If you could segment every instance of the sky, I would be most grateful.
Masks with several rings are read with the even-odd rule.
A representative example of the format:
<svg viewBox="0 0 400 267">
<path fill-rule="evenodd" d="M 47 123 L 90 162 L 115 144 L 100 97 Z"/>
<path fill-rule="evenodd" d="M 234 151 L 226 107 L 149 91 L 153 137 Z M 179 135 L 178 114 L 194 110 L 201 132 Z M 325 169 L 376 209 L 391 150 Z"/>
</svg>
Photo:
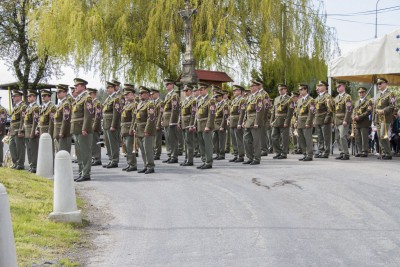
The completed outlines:
<svg viewBox="0 0 400 267">
<path fill-rule="evenodd" d="M 337 37 L 339 41 L 339 46 L 343 55 L 354 49 L 367 43 L 375 38 L 375 8 L 378 1 L 378 19 L 377 34 L 378 38 L 399 28 L 400 28 L 400 0 L 325 0 L 324 2 L 327 15 L 327 25 L 336 29 Z M 80 77 L 86 79 L 91 87 L 99 88 L 104 87 L 103 81 L 99 75 L 92 72 L 87 73 L 82 70 L 76 71 L 70 68 L 63 68 L 64 76 L 59 79 L 50 79 L 48 83 L 55 83 L 72 84 L 74 77 Z M 16 80 L 11 71 L 7 69 L 4 62 L 0 61 L 0 84 L 12 82 Z M 2 90 L 0 97 L 3 97 L 2 104 L 6 105 L 7 93 Z M 363 12 L 368 15 L 353 14 Z M 389 11 L 391 7 L 395 11 Z"/>
</svg>

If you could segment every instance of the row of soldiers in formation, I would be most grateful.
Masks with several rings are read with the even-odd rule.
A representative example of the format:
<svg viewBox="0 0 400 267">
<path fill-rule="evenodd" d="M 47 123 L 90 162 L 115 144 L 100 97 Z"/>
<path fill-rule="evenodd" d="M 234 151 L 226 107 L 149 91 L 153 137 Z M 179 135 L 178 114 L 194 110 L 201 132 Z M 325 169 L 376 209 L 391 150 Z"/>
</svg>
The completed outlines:
<svg viewBox="0 0 400 267">
<path fill-rule="evenodd" d="M 367 89 L 363 87 L 358 88 L 359 98 L 356 102 L 345 92 L 346 81 L 338 81 L 336 87 L 338 94 L 334 99 L 327 91 L 328 83 L 320 80 L 317 85 L 318 96 L 314 99 L 308 94 L 309 88 L 307 84 L 298 84 L 298 90 L 289 97 L 287 85 L 283 84 L 278 85 L 279 96 L 272 100 L 264 89 L 262 80 L 253 80 L 248 88 L 233 84 L 233 99 L 229 101 L 227 92 L 214 85 L 210 96 L 210 85 L 203 83 L 193 86 L 188 84 L 183 87 L 183 98 L 175 89 L 174 81 L 166 78 L 164 82 L 167 93 L 164 100 L 160 100 L 160 91 L 140 86 L 137 95 L 133 85 L 125 83 L 122 89 L 118 81 L 107 82 L 106 88 L 108 96 L 104 103 L 97 100 L 97 89 L 86 88 L 87 82 L 76 77 L 71 96 L 68 92 L 69 86 L 61 84 L 57 86 L 58 107 L 51 103 L 51 90 L 40 90 L 43 104 L 40 108 L 36 102 L 37 92 L 28 90 L 28 106 L 22 100 L 22 91 L 13 91 L 14 108 L 12 114 L 10 132 L 11 139 L 10 150 L 14 169 L 24 169 L 25 146 L 27 150 L 31 173 L 36 171 L 38 144 L 38 137 L 44 133 L 48 133 L 54 138 L 54 151 L 64 150 L 71 151 L 71 137 L 74 138 L 79 171 L 78 182 L 90 180 L 91 166 L 101 165 L 101 148 L 99 144 L 100 132 L 103 131 L 109 161 L 103 168 L 117 168 L 119 163 L 121 138 L 126 151 L 127 165 L 123 170 L 130 172 L 137 170 L 136 152 L 139 146 L 145 167 L 138 172 L 148 174 L 154 172 L 155 160 L 160 159 L 163 129 L 165 135 L 168 158 L 162 162 L 171 164 L 178 163 L 179 150 L 178 145 L 179 135 L 183 134 L 185 147 L 185 160 L 179 165 L 192 167 L 197 145 L 203 162 L 197 169 L 211 169 L 214 159 L 221 160 L 225 159 L 227 134 L 231 136 L 234 158 L 229 161 L 252 165 L 260 164 L 261 156 L 266 156 L 272 147 L 275 154 L 274 159 L 287 159 L 291 127 L 303 156 L 299 161 L 311 161 L 315 158 L 329 158 L 332 135 L 332 125 L 334 125 L 338 142 L 340 154 L 336 159 L 349 160 L 348 137 L 350 129 L 355 138 L 358 150 L 356 157 L 368 157 L 368 130 L 371 124 L 369 117 L 373 113 L 374 123 L 378 129 L 379 142 L 383 152 L 382 159 L 391 159 L 390 143 L 387 136 L 396 102 L 395 95 L 387 87 L 387 80 L 383 78 L 376 80 L 380 91 L 375 101 L 366 98 Z M 313 156 L 313 127 L 318 135 L 318 153 Z M 0 125 L 3 125 L 6 112 L 4 108 L 0 108 Z M 0 135 L 5 133 L 0 129 Z"/>
</svg>

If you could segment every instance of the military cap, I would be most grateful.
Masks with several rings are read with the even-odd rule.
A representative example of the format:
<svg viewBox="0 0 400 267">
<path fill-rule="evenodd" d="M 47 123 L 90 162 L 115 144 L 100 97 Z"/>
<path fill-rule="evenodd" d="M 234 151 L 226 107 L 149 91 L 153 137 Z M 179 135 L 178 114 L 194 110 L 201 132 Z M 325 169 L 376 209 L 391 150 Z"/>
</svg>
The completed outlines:
<svg viewBox="0 0 400 267">
<path fill-rule="evenodd" d="M 99 91 L 97 89 L 93 88 L 87 88 L 87 91 L 90 93 L 96 93 Z"/>
<path fill-rule="evenodd" d="M 336 82 L 336 87 L 338 87 L 340 85 L 345 85 L 346 87 L 347 81 L 343 80 L 339 80 L 337 81 Z"/>
<path fill-rule="evenodd" d="M 186 91 L 193 90 L 193 86 L 189 84 L 186 84 L 183 89 L 183 91 Z"/>
<path fill-rule="evenodd" d="M 212 90 L 213 92 L 217 91 L 221 91 L 221 87 L 220 87 L 216 85 L 212 85 Z"/>
<path fill-rule="evenodd" d="M 115 83 L 108 81 L 106 81 L 106 88 L 111 87 L 116 87 L 117 85 Z"/>
<path fill-rule="evenodd" d="M 134 89 L 136 87 L 132 84 L 125 83 L 124 86 L 124 90 L 126 88 L 130 88 Z"/>
<path fill-rule="evenodd" d="M 56 87 L 58 93 L 59 92 L 61 91 L 68 92 L 68 85 L 60 84 L 59 83 Z"/>
<path fill-rule="evenodd" d="M 256 82 L 260 85 L 264 85 L 264 81 L 260 79 L 255 79 L 255 83 Z"/>
<path fill-rule="evenodd" d="M 126 95 L 130 93 L 136 94 L 134 93 L 136 92 L 134 88 L 134 87 L 124 87 L 124 95 Z"/>
<path fill-rule="evenodd" d="M 163 80 L 163 82 L 165 85 L 169 84 L 173 84 L 176 82 L 172 79 L 167 78 Z"/>
<path fill-rule="evenodd" d="M 140 86 L 139 89 L 139 94 L 144 93 L 150 93 L 150 91 L 147 87 L 143 86 Z"/>
<path fill-rule="evenodd" d="M 298 98 L 299 94 L 299 93 L 295 91 L 293 93 L 292 91 L 292 96 L 297 96 Z"/>
<path fill-rule="evenodd" d="M 208 89 L 209 85 L 207 83 L 199 82 L 198 85 L 198 89 L 204 88 Z"/>
<path fill-rule="evenodd" d="M 158 89 L 154 88 L 150 88 L 151 93 L 155 93 L 153 92 L 158 93 L 161 91 Z"/>
<path fill-rule="evenodd" d="M 221 91 L 223 94 L 229 94 L 228 90 L 227 90 L 223 88 Z"/>
<path fill-rule="evenodd" d="M 198 86 L 193 86 L 193 91 L 198 91 Z"/>
<path fill-rule="evenodd" d="M 388 83 L 387 79 L 381 77 L 377 79 L 377 84 L 382 83 Z"/>
<path fill-rule="evenodd" d="M 245 89 L 245 88 L 239 85 L 235 84 L 233 86 L 233 91 L 238 90 L 244 91 Z"/>
<path fill-rule="evenodd" d="M 72 86 L 69 87 L 72 92 L 76 90 L 76 87 Z"/>
<path fill-rule="evenodd" d="M 80 84 L 84 85 L 85 87 L 88 83 L 87 81 L 80 78 L 75 78 L 74 81 L 74 85 L 76 86 Z"/>
<path fill-rule="evenodd" d="M 117 86 L 118 86 L 122 83 L 118 81 L 119 80 L 113 79 L 112 82 L 113 83 Z"/>
<path fill-rule="evenodd" d="M 319 81 L 317 85 L 318 86 L 324 86 L 328 87 L 329 86 L 327 82 L 323 81 Z"/>
<path fill-rule="evenodd" d="M 27 92 L 27 96 L 33 95 L 37 96 L 38 94 L 36 90 L 28 90 Z"/>
<path fill-rule="evenodd" d="M 220 96 L 223 97 L 223 93 L 218 91 L 217 90 L 213 96 L 215 98 Z"/>
<path fill-rule="evenodd" d="M 48 90 L 42 90 L 40 91 L 41 95 L 42 96 L 46 95 L 51 96 L 52 95 L 52 91 Z"/>
<path fill-rule="evenodd" d="M 298 87 L 302 87 L 307 88 L 309 87 L 308 84 L 302 83 L 298 83 Z"/>
<path fill-rule="evenodd" d="M 23 92 L 18 90 L 13 90 L 13 94 L 11 95 L 15 96 L 13 95 L 18 95 L 22 96 L 23 94 Z"/>
<path fill-rule="evenodd" d="M 256 80 L 251 80 L 250 83 L 250 87 L 255 86 L 259 86 L 263 84 Z"/>
<path fill-rule="evenodd" d="M 279 83 L 278 86 L 278 87 L 285 88 L 287 89 L 287 85 L 283 83 Z"/>
<path fill-rule="evenodd" d="M 358 92 L 367 92 L 367 88 L 361 86 L 361 87 L 358 88 Z"/>
</svg>

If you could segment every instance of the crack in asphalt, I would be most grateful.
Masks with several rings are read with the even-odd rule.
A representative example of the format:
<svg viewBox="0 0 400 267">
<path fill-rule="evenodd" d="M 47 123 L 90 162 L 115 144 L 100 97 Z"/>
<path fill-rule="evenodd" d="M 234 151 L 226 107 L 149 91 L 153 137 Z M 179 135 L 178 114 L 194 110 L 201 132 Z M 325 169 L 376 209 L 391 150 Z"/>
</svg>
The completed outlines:
<svg viewBox="0 0 400 267">
<path fill-rule="evenodd" d="M 258 186 L 260 186 L 264 187 L 268 189 L 271 189 L 271 187 L 278 187 L 287 185 L 291 185 L 296 187 L 300 189 L 301 190 L 303 190 L 303 188 L 295 183 L 297 182 L 293 180 L 286 180 L 284 179 L 279 182 L 275 182 L 272 186 L 265 185 L 260 182 L 259 179 L 260 178 L 252 178 L 252 183 Z"/>
</svg>

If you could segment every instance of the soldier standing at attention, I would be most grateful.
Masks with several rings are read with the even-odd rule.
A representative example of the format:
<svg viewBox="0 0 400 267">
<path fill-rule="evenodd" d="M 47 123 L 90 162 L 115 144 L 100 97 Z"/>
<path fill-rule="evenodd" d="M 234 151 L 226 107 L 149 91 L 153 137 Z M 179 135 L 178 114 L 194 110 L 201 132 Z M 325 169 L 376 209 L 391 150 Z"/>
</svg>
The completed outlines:
<svg viewBox="0 0 400 267">
<path fill-rule="evenodd" d="M 213 160 L 212 156 L 213 152 L 212 133 L 214 126 L 216 107 L 215 100 L 208 95 L 208 84 L 203 83 L 199 83 L 198 86 L 200 93 L 200 98 L 197 103 L 196 123 L 195 123 L 198 134 L 198 138 L 201 157 L 203 164 L 197 167 L 197 169 L 212 169 Z"/>
<path fill-rule="evenodd" d="M 293 92 L 292 94 L 291 101 L 293 102 L 294 106 L 294 111 L 290 125 L 291 135 L 291 137 L 293 142 L 294 150 L 294 154 L 303 154 L 301 147 L 299 143 L 298 133 L 296 130 L 295 124 L 298 117 L 297 110 L 297 106 L 299 97 L 299 93 L 297 92 Z M 307 87 L 308 89 L 308 84 Z"/>
<path fill-rule="evenodd" d="M 133 85 L 129 84 L 124 84 L 125 104 L 122 111 L 121 120 L 121 136 L 125 145 L 126 149 L 127 166 L 121 170 L 129 172 L 137 170 L 137 164 L 136 153 L 133 153 L 134 145 L 134 128 L 133 126 L 135 122 L 136 115 L 136 111 L 137 103 L 134 101 L 135 97 L 135 90 Z"/>
<path fill-rule="evenodd" d="M 369 145 L 369 127 L 371 126 L 371 122 L 369 118 L 372 112 L 373 106 L 373 102 L 366 97 L 367 89 L 364 87 L 358 87 L 359 100 L 355 102 L 355 104 L 352 117 L 354 125 L 355 133 L 355 141 L 358 149 L 358 153 L 354 157 L 368 157 Z"/>
<path fill-rule="evenodd" d="M 216 103 L 215 125 L 214 126 L 213 139 L 215 139 L 215 146 L 214 148 L 216 155 L 213 159 L 220 160 L 225 160 L 225 148 L 226 138 L 227 118 L 229 110 L 228 104 L 223 98 L 224 93 L 220 92 L 215 92 L 214 96 Z"/>
<path fill-rule="evenodd" d="M 40 106 L 36 103 L 37 97 L 37 92 L 33 90 L 29 90 L 27 95 L 29 104 L 27 107 L 26 112 L 24 118 L 23 125 L 25 140 L 25 144 L 27 152 L 28 160 L 30 168 L 28 172 L 36 173 L 37 162 L 39 142 L 39 135 L 36 135 L 35 130 L 37 126 L 39 120 Z"/>
<path fill-rule="evenodd" d="M 103 165 L 104 168 L 114 168 L 118 167 L 119 160 L 120 146 L 120 135 L 119 133 L 120 129 L 120 125 L 122 106 L 120 99 L 116 91 L 116 85 L 111 82 L 107 82 L 107 86 L 106 89 L 109 96 L 107 98 L 103 106 L 103 129 L 105 134 L 106 142 L 107 153 L 109 158 L 109 162 L 107 165 Z"/>
<path fill-rule="evenodd" d="M 164 103 L 163 112 L 162 125 L 165 130 L 165 134 L 167 145 L 168 159 L 162 162 L 165 163 L 178 163 L 178 156 L 179 152 L 178 145 L 178 131 L 177 127 L 178 123 L 180 110 L 179 105 L 179 96 L 174 90 L 174 84 L 173 80 L 169 79 L 165 79 L 164 82 L 167 92 L 168 92 L 165 98 Z"/>
<path fill-rule="evenodd" d="M 154 173 L 154 141 L 156 129 L 156 113 L 155 108 L 154 101 L 150 100 L 150 90 L 144 86 L 140 86 L 139 91 L 141 101 L 138 106 L 137 109 L 135 124 L 135 133 L 138 139 L 139 145 L 141 151 L 142 157 L 144 164 L 144 168 L 137 172 L 147 174 Z"/>
<path fill-rule="evenodd" d="M 185 144 L 185 161 L 179 165 L 182 166 L 193 166 L 194 148 L 193 142 L 195 126 L 194 126 L 196 111 L 196 106 L 197 104 L 195 99 L 192 95 L 193 85 L 185 85 L 183 89 L 184 95 L 185 93 L 185 98 L 182 102 L 180 125 L 183 133 Z"/>
<path fill-rule="evenodd" d="M 102 165 L 101 158 L 101 145 L 99 144 L 100 140 L 101 127 L 102 113 L 102 106 L 101 102 L 97 99 L 97 94 L 98 90 L 93 88 L 87 88 L 88 93 L 93 100 L 92 99 L 93 103 L 94 112 L 92 128 L 93 129 L 92 150 L 92 159 L 91 166 L 100 166 Z"/>
<path fill-rule="evenodd" d="M 336 128 L 335 135 L 339 137 L 338 140 L 339 149 L 341 152 L 339 156 L 334 159 L 340 160 L 349 160 L 350 156 L 348 146 L 348 140 L 347 138 L 349 130 L 349 127 L 351 123 L 351 118 L 353 107 L 352 99 L 350 95 L 346 93 L 346 81 L 339 81 L 336 88 L 339 94 L 335 97 L 334 101 L 335 105 L 335 110 L 334 121 Z"/>
<path fill-rule="evenodd" d="M 374 117 L 374 123 L 377 127 L 377 131 L 379 140 L 379 146 L 383 152 L 382 160 L 392 160 L 392 156 L 390 147 L 389 134 L 390 124 L 392 124 L 394 116 L 393 115 L 396 105 L 396 97 L 394 93 L 387 87 L 388 81 L 384 78 L 378 78 L 377 81 L 379 92 L 377 96 L 375 104 Z"/>
<path fill-rule="evenodd" d="M 234 154 L 234 158 L 228 161 L 231 162 L 244 162 L 244 152 L 243 135 L 243 131 L 242 126 L 245 110 L 245 104 L 246 100 L 242 97 L 242 93 L 245 89 L 239 85 L 233 85 L 233 91 L 234 97 L 231 102 L 231 105 L 229 110 L 228 125 L 231 128 L 230 131 L 233 148 Z"/>
<path fill-rule="evenodd" d="M 268 150 L 268 145 L 269 139 L 271 135 L 271 131 L 270 122 L 268 121 L 270 118 L 270 98 L 268 94 L 264 89 L 263 86 L 264 86 L 264 82 L 259 79 L 255 79 L 257 80 L 251 81 L 256 85 L 258 89 L 258 93 L 264 100 L 264 108 L 263 121 L 262 125 L 259 125 L 259 126 L 261 133 L 261 156 L 268 156 L 269 148 Z"/>
<path fill-rule="evenodd" d="M 309 88 L 307 84 L 299 84 L 298 88 L 300 96 L 297 102 L 296 113 L 297 118 L 294 126 L 298 133 L 298 140 L 300 148 L 303 153 L 304 157 L 299 159 L 299 161 L 313 161 L 313 147 L 312 132 L 313 128 L 312 125 L 314 117 L 316 110 L 315 102 L 313 98 L 308 95 L 308 88 Z"/>
<path fill-rule="evenodd" d="M 154 148 L 154 160 L 160 160 L 160 158 L 162 150 L 162 129 L 161 124 L 162 116 L 163 102 L 160 98 L 159 96 L 160 94 L 158 89 L 152 88 L 150 93 L 151 97 L 154 102 L 156 110 L 157 117 L 156 122 L 156 132 Z"/>
<path fill-rule="evenodd" d="M 44 133 L 49 133 L 51 137 L 53 136 L 54 124 L 54 116 L 56 109 L 55 105 L 51 102 L 51 98 L 52 92 L 49 90 L 41 90 L 42 105 L 40 111 L 40 116 L 38 128 L 36 131 L 36 134 L 40 134 L 40 136 Z"/>
<path fill-rule="evenodd" d="M 230 127 L 226 127 L 226 136 L 225 149 L 225 153 L 230 153 L 232 143 L 230 131 Z M 228 112 L 229 114 L 229 109 L 231 105 L 231 101 L 229 97 L 229 93 L 226 89 L 222 91 L 223 93 L 223 99 L 226 104 L 227 104 L 228 108 Z"/>
<path fill-rule="evenodd" d="M 2 139 L 3 141 L 4 136 L 6 133 L 6 128 L 5 128 L 7 120 L 7 111 L 1 104 L 1 96 L 0 98 L 0 167 L 4 166 L 3 165 L 3 144 L 4 146 Z"/>
<path fill-rule="evenodd" d="M 77 182 L 87 181 L 91 179 L 90 175 L 91 173 L 91 162 L 92 150 L 91 152 L 93 133 L 92 128 L 93 118 L 95 111 L 93 105 L 93 100 L 90 96 L 86 90 L 87 81 L 79 78 L 74 79 L 76 90 L 77 96 L 75 101 L 72 106 L 71 125 L 71 134 L 75 135 L 76 144 L 75 145 L 78 152 L 77 154 L 78 158 L 79 174 L 78 178 L 74 179 Z"/>
<path fill-rule="evenodd" d="M 195 130 L 194 135 L 194 157 L 199 158 L 200 156 L 199 143 L 198 138 L 198 134 Z M 195 99 L 196 103 L 196 111 L 197 109 L 197 104 L 201 96 L 200 95 L 200 91 L 199 91 L 197 86 L 194 86 L 193 89 L 193 98 Z M 195 124 L 194 126 L 196 126 Z"/>
<path fill-rule="evenodd" d="M 278 84 L 278 88 L 279 96 L 275 98 L 274 103 L 273 111 L 271 114 L 271 126 L 273 127 L 272 131 L 273 149 L 276 154 L 272 159 L 286 159 L 288 154 L 289 146 L 289 128 L 294 109 L 294 105 L 290 98 L 287 94 L 287 86 L 284 84 Z"/>
<path fill-rule="evenodd" d="M 331 147 L 332 131 L 332 125 L 331 127 L 333 112 L 333 101 L 331 96 L 327 92 L 328 83 L 324 81 L 320 81 L 317 85 L 318 95 L 316 99 L 316 113 L 314 119 L 313 126 L 314 126 L 318 136 L 318 147 L 319 153 L 314 158 L 328 158 L 330 151 Z"/>
<path fill-rule="evenodd" d="M 54 118 L 54 130 L 53 137 L 55 144 L 55 150 L 56 152 L 64 150 L 70 153 L 71 151 L 71 103 L 67 97 L 68 91 L 68 87 L 61 85 L 57 85 L 57 97 L 60 101 L 55 113 Z"/>
<path fill-rule="evenodd" d="M 25 143 L 23 131 L 23 120 L 25 116 L 26 108 L 27 108 L 25 104 L 22 100 L 23 92 L 16 90 L 13 91 L 12 99 L 14 104 L 14 108 L 11 114 L 11 118 L 9 134 L 11 137 L 9 148 L 13 164 L 12 168 L 18 170 L 23 170 L 25 161 Z"/>
</svg>

